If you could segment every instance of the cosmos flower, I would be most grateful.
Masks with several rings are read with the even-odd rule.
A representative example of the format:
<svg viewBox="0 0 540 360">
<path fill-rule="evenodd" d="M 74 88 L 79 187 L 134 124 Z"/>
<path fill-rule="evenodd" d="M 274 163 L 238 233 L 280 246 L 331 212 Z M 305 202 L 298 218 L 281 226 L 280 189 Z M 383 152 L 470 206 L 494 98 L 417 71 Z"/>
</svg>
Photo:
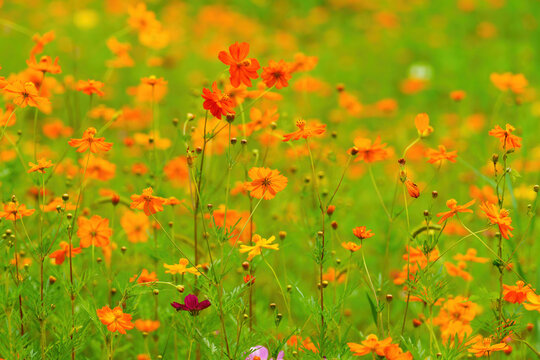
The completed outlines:
<svg viewBox="0 0 540 360">
<path fill-rule="evenodd" d="M 12 100 L 14 104 L 22 108 L 27 106 L 40 108 L 49 104 L 49 100 L 47 98 L 39 96 L 38 91 L 35 86 L 33 82 L 22 82 L 18 80 L 8 84 L 4 88 L 5 92 L 14 96 Z"/>
<path fill-rule="evenodd" d="M 193 316 L 199 315 L 199 312 L 209 307 L 211 304 L 209 300 L 204 300 L 200 302 L 197 296 L 192 294 L 188 294 L 184 299 L 184 305 L 173 301 L 170 305 L 178 311 L 187 311 Z"/>
<path fill-rule="evenodd" d="M 108 305 L 96 311 L 99 319 L 107 328 L 111 332 L 115 332 L 117 331 L 122 334 L 126 334 L 126 330 L 133 329 L 134 325 L 131 321 L 132 315 L 124 313 L 121 307 L 116 307 L 112 310 Z"/>
<path fill-rule="evenodd" d="M 55 58 L 54 63 L 50 56 L 42 56 L 38 63 L 34 56 L 31 56 L 29 60 L 27 60 L 27 65 L 32 69 L 46 73 L 56 74 L 61 73 L 61 69 L 58 63 L 58 57 Z"/>
<path fill-rule="evenodd" d="M 222 93 L 218 88 L 216 82 L 213 82 L 212 87 L 212 91 L 204 87 L 202 96 L 205 101 L 203 103 L 203 108 L 210 111 L 213 116 L 219 119 L 223 116 L 230 114 L 235 114 L 234 108 L 235 106 L 234 100 L 227 95 Z"/>
<path fill-rule="evenodd" d="M 284 189 L 287 185 L 288 180 L 285 176 L 281 175 L 279 171 L 260 167 L 254 167 L 249 170 L 248 175 L 252 181 L 247 183 L 245 186 L 247 191 L 249 191 L 251 196 L 258 199 L 264 198 L 266 200 L 274 198 L 276 194 Z"/>
<path fill-rule="evenodd" d="M 372 353 L 382 356 L 384 356 L 384 348 L 390 344 L 392 340 L 391 338 L 387 338 L 383 340 L 379 340 L 377 336 L 371 333 L 366 339 L 359 344 L 355 343 L 347 343 L 351 352 L 356 356 L 363 356 Z"/>
<path fill-rule="evenodd" d="M 4 207 L 3 211 L 0 211 L 0 218 L 5 218 L 6 220 L 10 220 L 15 221 L 31 215 L 35 212 L 35 209 L 26 209 L 26 205 L 11 201 L 3 205 Z"/>
<path fill-rule="evenodd" d="M 104 83 L 94 80 L 89 80 L 85 81 L 80 79 L 77 83 L 76 88 L 77 91 L 80 91 L 88 95 L 91 95 L 96 94 L 101 97 L 105 94 L 104 93 L 101 89 L 104 87 Z"/>
<path fill-rule="evenodd" d="M 272 244 L 275 239 L 275 236 L 272 236 L 268 239 L 263 239 L 260 235 L 256 234 L 253 237 L 253 241 L 254 245 L 247 245 L 241 244 L 239 251 L 240 253 L 244 253 L 248 252 L 248 256 L 247 260 L 250 261 L 256 256 L 261 254 L 263 248 L 268 249 L 275 250 L 279 250 L 279 244 Z"/>
<path fill-rule="evenodd" d="M 447 160 L 451 162 L 456 162 L 457 155 L 457 151 L 451 151 L 447 152 L 445 146 L 443 145 L 439 145 L 438 150 L 430 148 L 427 150 L 425 155 L 428 159 L 428 163 L 434 164 L 439 162 L 441 163 L 445 160 Z"/>
<path fill-rule="evenodd" d="M 263 71 L 261 77 L 267 87 L 270 88 L 275 86 L 277 90 L 288 86 L 288 80 L 292 78 L 290 71 L 289 66 L 283 59 L 278 62 L 271 60 L 268 67 L 263 67 Z"/>
<path fill-rule="evenodd" d="M 430 135 L 434 130 L 429 124 L 430 122 L 429 116 L 425 113 L 421 113 L 417 115 L 416 116 L 414 120 L 418 133 L 420 137 L 426 137 Z"/>
<path fill-rule="evenodd" d="M 498 209 L 496 205 L 488 202 L 485 202 L 480 205 L 480 208 L 485 214 L 488 218 L 491 224 L 497 224 L 500 232 L 503 237 L 508 240 L 511 237 L 513 237 L 513 235 L 510 231 L 515 229 L 511 226 L 512 220 L 507 209 Z"/>
<path fill-rule="evenodd" d="M 307 140 L 307 138 L 324 134 L 326 128 L 326 124 L 311 124 L 311 126 L 306 126 L 306 121 L 302 119 L 296 120 L 296 125 L 299 129 L 297 131 L 287 134 L 283 134 L 283 141 L 286 142 L 290 140 L 298 140 L 302 138 Z"/>
<path fill-rule="evenodd" d="M 353 230 L 353 234 L 359 239 L 361 240 L 369 238 L 375 235 L 375 234 L 372 233 L 371 230 L 367 230 L 366 226 L 358 226 L 360 227 L 355 227 Z"/>
<path fill-rule="evenodd" d="M 479 335 L 473 339 L 473 344 L 468 350 L 469 353 L 473 354 L 477 357 L 489 356 L 492 353 L 496 351 L 501 351 L 505 350 L 508 346 L 505 342 L 492 345 L 492 337 L 487 337 L 485 338 Z"/>
<path fill-rule="evenodd" d="M 144 189 L 142 195 L 131 195 L 132 204 L 130 204 L 130 208 L 135 209 L 143 210 L 146 216 L 149 216 L 158 212 L 163 211 L 163 204 L 165 203 L 165 199 L 158 197 L 152 195 L 153 190 L 150 186 L 149 188 Z"/>
<path fill-rule="evenodd" d="M 39 172 L 43 174 L 45 173 L 45 169 L 48 168 L 55 166 L 52 162 L 52 161 L 42 158 L 40 159 L 39 159 L 37 164 L 30 162 L 29 163 L 30 169 L 26 172 L 30 173 L 35 172 Z"/>
<path fill-rule="evenodd" d="M 356 155 L 355 162 L 362 161 L 369 163 L 386 159 L 390 154 L 386 147 L 386 143 L 381 143 L 381 139 L 379 135 L 373 143 L 371 139 L 358 137 L 354 139 L 354 147 L 350 150 L 351 154 Z"/>
<path fill-rule="evenodd" d="M 453 217 L 458 213 L 472 213 L 473 211 L 467 208 L 474 204 L 476 200 L 474 200 L 474 199 L 467 203 L 463 205 L 458 205 L 456 200 L 454 199 L 450 199 L 446 202 L 446 206 L 451 210 L 444 212 L 438 213 L 436 216 L 441 218 L 438 223 L 441 224 L 448 219 Z"/>
<path fill-rule="evenodd" d="M 109 220 L 98 215 L 94 215 L 89 219 L 82 217 L 78 217 L 78 224 L 77 235 L 80 240 L 80 248 L 86 248 L 92 246 L 103 247 L 107 246 L 112 235 L 112 230 L 109 226 Z"/>
<path fill-rule="evenodd" d="M 270 355 L 269 351 L 266 347 L 262 346 L 251 347 L 249 355 L 244 359 L 247 360 L 272 360 L 274 359 L 269 357 Z M 275 360 L 284 360 L 284 351 L 280 351 L 277 356 Z"/>
<path fill-rule="evenodd" d="M 515 149 L 521 147 L 521 138 L 511 133 L 516 129 L 511 125 L 506 123 L 506 128 L 502 129 L 499 125 L 496 125 L 495 128 L 489 131 L 488 134 L 497 138 L 499 138 L 501 146 L 502 147 L 507 149 L 511 148 Z"/>
<path fill-rule="evenodd" d="M 353 242 L 344 242 L 340 245 L 342 245 L 342 247 L 348 250 L 352 253 L 357 251 L 361 249 L 361 245 L 359 245 Z"/>
<path fill-rule="evenodd" d="M 532 289 L 530 285 L 524 283 L 522 280 L 517 281 L 515 286 L 503 284 L 503 299 L 508 302 L 513 303 L 518 303 L 520 304 L 527 300 L 527 296 L 530 292 L 534 293 L 534 289 Z"/>
<path fill-rule="evenodd" d="M 64 262 L 66 257 L 73 257 L 75 253 L 76 254 L 80 254 L 82 249 L 80 248 L 82 247 L 72 248 L 70 252 L 69 248 L 70 248 L 68 243 L 64 241 L 63 241 L 59 243 L 60 249 L 53 252 L 49 255 L 49 258 L 54 259 L 56 265 L 60 265 Z"/>
<path fill-rule="evenodd" d="M 77 148 L 76 152 L 82 153 L 89 149 L 91 153 L 105 152 L 109 151 L 114 144 L 106 142 L 104 137 L 95 138 L 97 131 L 94 127 L 90 127 L 85 130 L 81 139 L 72 139 L 67 143 L 71 146 Z"/>
<path fill-rule="evenodd" d="M 260 68 L 260 64 L 255 58 L 247 58 L 249 51 L 249 44 L 244 42 L 240 43 L 236 42 L 229 47 L 229 52 L 221 51 L 218 55 L 219 60 L 230 67 L 229 69 L 231 85 L 236 88 L 243 84 L 251 88 L 252 84 L 251 79 L 259 78 L 257 72 Z"/>
</svg>

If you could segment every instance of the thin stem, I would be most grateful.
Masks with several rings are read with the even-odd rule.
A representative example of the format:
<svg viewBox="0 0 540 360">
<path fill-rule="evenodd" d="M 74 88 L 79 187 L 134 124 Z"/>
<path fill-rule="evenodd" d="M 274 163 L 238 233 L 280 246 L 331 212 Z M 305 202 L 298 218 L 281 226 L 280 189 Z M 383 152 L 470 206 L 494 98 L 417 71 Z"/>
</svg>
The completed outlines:
<svg viewBox="0 0 540 360">
<path fill-rule="evenodd" d="M 382 197 L 378 187 L 377 185 L 373 174 L 371 165 L 368 166 L 368 167 L 371 180 L 379 200 L 386 214 L 389 221 L 391 222 L 392 220 L 392 218 L 385 205 Z"/>
</svg>

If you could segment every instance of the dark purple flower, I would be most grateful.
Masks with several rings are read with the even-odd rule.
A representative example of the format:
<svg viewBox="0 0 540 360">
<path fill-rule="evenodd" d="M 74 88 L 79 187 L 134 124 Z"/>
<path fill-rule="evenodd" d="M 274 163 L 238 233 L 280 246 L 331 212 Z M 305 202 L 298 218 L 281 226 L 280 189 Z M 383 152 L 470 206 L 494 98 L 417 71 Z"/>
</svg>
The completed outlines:
<svg viewBox="0 0 540 360">
<path fill-rule="evenodd" d="M 197 296 L 192 294 L 188 294 L 184 299 L 184 304 L 174 302 L 170 304 L 178 311 L 186 311 L 190 312 L 190 314 L 194 316 L 198 315 L 199 311 L 203 310 L 209 307 L 211 304 L 209 300 L 204 300 L 200 303 Z"/>
</svg>

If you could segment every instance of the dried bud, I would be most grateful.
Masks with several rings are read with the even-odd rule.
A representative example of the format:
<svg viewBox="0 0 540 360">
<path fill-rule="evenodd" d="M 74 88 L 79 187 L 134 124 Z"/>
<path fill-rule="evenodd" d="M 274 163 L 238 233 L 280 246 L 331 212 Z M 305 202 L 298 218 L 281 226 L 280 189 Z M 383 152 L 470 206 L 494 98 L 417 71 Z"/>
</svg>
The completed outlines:
<svg viewBox="0 0 540 360">
<path fill-rule="evenodd" d="M 51 285 L 55 283 L 57 279 L 53 276 L 49 276 L 49 279 L 48 280 Z"/>
<path fill-rule="evenodd" d="M 127 251 L 127 247 L 126 246 L 122 246 L 121 248 L 121 252 L 124 253 Z"/>
<path fill-rule="evenodd" d="M 435 199 L 438 197 L 438 192 L 436 191 L 432 191 L 432 198 Z"/>
<path fill-rule="evenodd" d="M 67 202 L 69 199 L 69 195 L 66 193 L 65 192 L 62 196 L 62 200 L 65 202 Z"/>
<path fill-rule="evenodd" d="M 183 293 L 185 289 L 184 285 L 177 285 L 176 288 L 178 292 Z"/>
<path fill-rule="evenodd" d="M 233 114 L 229 114 L 226 116 L 226 120 L 228 123 L 232 123 L 235 119 L 235 115 Z"/>
<path fill-rule="evenodd" d="M 116 193 L 112 195 L 111 201 L 114 207 L 115 206 L 120 202 L 120 196 Z"/>
<path fill-rule="evenodd" d="M 329 205 L 326 212 L 328 212 L 326 213 L 330 216 L 334 213 L 335 209 L 335 206 L 333 205 Z"/>
<path fill-rule="evenodd" d="M 393 295 L 391 294 L 387 294 L 386 296 L 386 300 L 388 303 L 392 302 L 393 298 Z"/>
<path fill-rule="evenodd" d="M 426 217 L 429 217 L 429 211 L 428 210 L 424 210 L 423 214 L 425 218 Z"/>
<path fill-rule="evenodd" d="M 282 241 L 283 240 L 286 238 L 287 234 L 285 231 L 280 231 L 279 233 L 279 237 Z"/>
<path fill-rule="evenodd" d="M 533 190 L 535 193 L 538 193 L 539 189 L 539 185 L 534 185 Z"/>
<path fill-rule="evenodd" d="M 153 295 L 157 295 L 155 296 L 159 295 L 159 290 L 158 289 L 154 289 L 153 291 Z"/>
<path fill-rule="evenodd" d="M 333 221 L 331 222 L 331 226 L 335 231 L 338 227 L 338 225 L 337 221 Z"/>
<path fill-rule="evenodd" d="M 398 161 L 398 163 L 402 166 L 404 166 L 406 164 L 406 160 L 404 158 L 400 158 Z"/>
<path fill-rule="evenodd" d="M 173 124 L 173 126 L 177 127 L 177 126 L 179 122 L 180 121 L 176 118 L 173 118 L 172 122 Z"/>
<path fill-rule="evenodd" d="M 499 155 L 497 154 L 493 154 L 492 157 L 492 161 L 495 165 L 497 163 L 499 159 Z"/>
<path fill-rule="evenodd" d="M 322 284 L 324 289 L 325 288 L 329 285 L 329 283 L 327 280 L 323 280 Z"/>
<path fill-rule="evenodd" d="M 246 139 L 242 139 L 241 142 L 242 145 L 246 145 L 248 141 Z"/>
<path fill-rule="evenodd" d="M 341 83 L 336 86 L 336 90 L 339 92 L 343 92 L 345 89 L 345 85 Z"/>
<path fill-rule="evenodd" d="M 245 261 L 242 264 L 242 268 L 246 271 L 248 271 L 250 266 L 249 262 Z"/>
<path fill-rule="evenodd" d="M 234 145 L 237 143 L 237 138 L 233 137 L 234 138 L 231 138 L 230 142 L 233 146 Z"/>
<path fill-rule="evenodd" d="M 276 308 L 276 304 L 274 303 L 270 303 L 269 306 L 272 310 Z"/>
</svg>

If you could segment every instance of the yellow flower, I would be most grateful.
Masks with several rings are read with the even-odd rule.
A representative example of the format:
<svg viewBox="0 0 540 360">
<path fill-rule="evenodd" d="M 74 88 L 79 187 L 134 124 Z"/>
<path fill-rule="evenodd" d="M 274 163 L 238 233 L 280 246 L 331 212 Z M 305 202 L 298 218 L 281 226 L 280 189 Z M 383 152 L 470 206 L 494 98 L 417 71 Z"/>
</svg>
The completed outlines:
<svg viewBox="0 0 540 360">
<path fill-rule="evenodd" d="M 244 245 L 240 245 L 240 250 L 239 248 L 240 253 L 244 253 L 248 252 L 248 261 L 250 261 L 257 255 L 261 254 L 262 248 L 270 249 L 275 250 L 279 250 L 279 244 L 271 244 L 275 240 L 275 236 L 273 236 L 268 239 L 263 239 L 259 234 L 255 234 L 253 238 L 254 245 L 252 246 Z"/>
<path fill-rule="evenodd" d="M 189 262 L 186 258 L 181 258 L 178 264 L 169 265 L 164 263 L 164 267 L 168 269 L 165 273 L 169 273 L 173 275 L 179 274 L 182 275 L 186 273 L 190 273 L 195 275 L 197 276 L 201 275 L 200 271 L 197 268 L 193 267 L 188 268 L 187 266 Z"/>
</svg>

